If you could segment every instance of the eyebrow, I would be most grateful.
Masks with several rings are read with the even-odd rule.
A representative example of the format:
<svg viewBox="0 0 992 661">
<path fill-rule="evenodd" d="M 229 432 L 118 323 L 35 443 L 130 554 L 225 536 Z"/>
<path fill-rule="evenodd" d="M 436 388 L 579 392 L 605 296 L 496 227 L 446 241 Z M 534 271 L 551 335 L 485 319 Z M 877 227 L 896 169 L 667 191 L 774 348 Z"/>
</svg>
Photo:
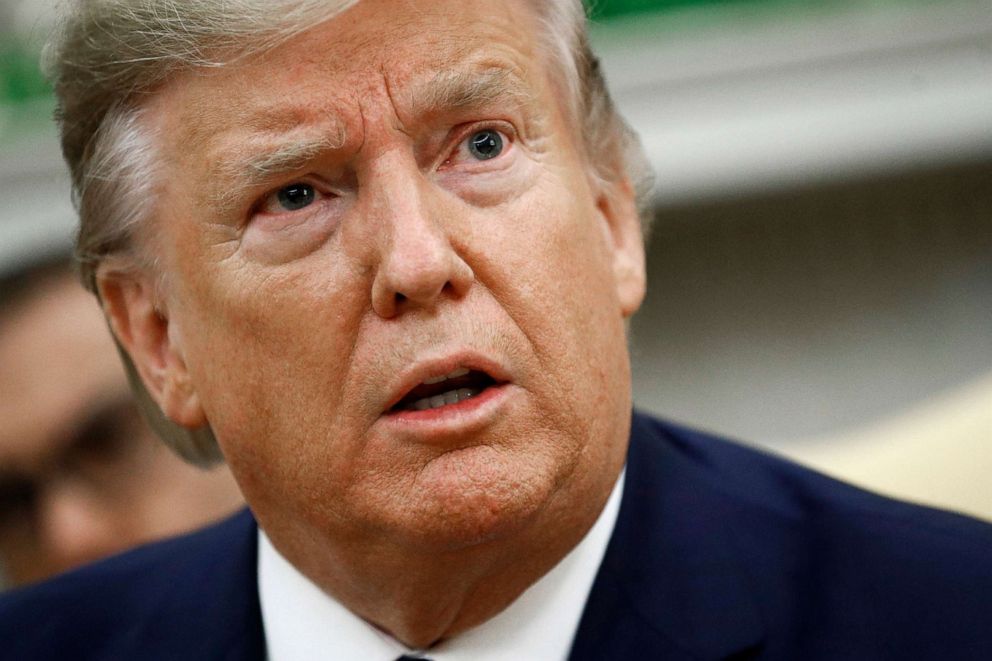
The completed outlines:
<svg viewBox="0 0 992 661">
<path fill-rule="evenodd" d="M 509 102 L 517 106 L 532 99 L 533 95 L 521 79 L 513 70 L 499 66 L 490 66 L 483 69 L 443 71 L 412 92 L 414 115 L 425 114 L 433 110 L 451 109 L 456 110 L 492 105 L 498 102 Z"/>
<path fill-rule="evenodd" d="M 273 148 L 242 148 L 227 156 L 219 163 L 214 172 L 228 182 L 228 186 L 215 187 L 211 195 L 213 203 L 226 212 L 236 207 L 245 191 L 258 187 L 276 175 L 302 168 L 322 154 L 342 148 L 346 143 L 345 126 L 335 121 L 329 136 L 327 130 L 294 139 L 279 138 L 279 143 Z M 504 67 L 491 65 L 467 70 L 442 71 L 427 81 L 414 87 L 407 95 L 411 102 L 412 116 L 419 117 L 440 111 L 480 108 L 500 103 L 518 107 L 534 97 L 516 71 Z M 290 124 L 284 118 L 293 115 L 293 109 L 275 110 L 271 114 L 275 124 Z"/>
<path fill-rule="evenodd" d="M 239 165 L 239 169 L 248 172 L 253 176 L 266 177 L 283 171 L 298 169 L 324 152 L 342 147 L 344 143 L 343 138 L 337 139 L 332 139 L 325 136 L 316 137 L 282 144 L 272 151 L 259 153 L 249 157 Z"/>
<path fill-rule="evenodd" d="M 300 169 L 322 154 L 342 147 L 346 143 L 343 127 L 338 126 L 336 135 L 330 136 L 325 133 L 283 141 L 271 149 L 262 148 L 245 154 L 250 148 L 237 150 L 218 164 L 213 173 L 232 185 L 213 188 L 211 198 L 222 210 L 229 210 L 236 206 L 244 191 L 260 186 L 274 176 L 284 172 Z"/>
</svg>

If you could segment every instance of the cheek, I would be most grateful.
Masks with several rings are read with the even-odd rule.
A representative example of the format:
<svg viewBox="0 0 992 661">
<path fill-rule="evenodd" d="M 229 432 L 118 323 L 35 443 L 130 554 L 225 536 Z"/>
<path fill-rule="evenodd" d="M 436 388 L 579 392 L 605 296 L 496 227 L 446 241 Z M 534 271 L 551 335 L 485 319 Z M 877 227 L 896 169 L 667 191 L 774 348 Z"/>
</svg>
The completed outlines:
<svg viewBox="0 0 992 661">
<path fill-rule="evenodd" d="M 360 299 L 361 286 L 331 287 L 329 283 L 350 281 L 347 274 L 326 268 L 326 257 L 317 253 L 284 268 L 270 269 L 228 261 L 214 266 L 184 294 L 183 342 L 191 375 L 211 424 L 223 446 L 228 441 L 232 451 L 249 451 L 265 455 L 273 462 L 291 463 L 304 455 L 305 446 L 320 447 L 337 424 L 345 393 L 342 378 L 365 305 Z"/>
<path fill-rule="evenodd" d="M 628 369 L 623 324 L 606 236 L 584 180 L 572 181 L 582 175 L 574 175 L 563 184 L 550 178 L 537 183 L 532 191 L 481 230 L 477 239 L 484 242 L 477 258 L 479 280 L 488 288 L 525 337 L 535 355 L 540 373 L 534 376 L 548 409 L 568 411 L 569 416 L 578 415 L 604 397 L 623 396 Z"/>
<path fill-rule="evenodd" d="M 599 216 L 595 213 L 588 189 L 583 185 L 554 187 L 554 182 L 542 182 L 500 221 L 499 241 L 509 246 L 499 251 L 499 267 L 503 275 L 501 282 L 510 313 L 529 316 L 527 323 L 521 322 L 523 329 L 544 330 L 556 336 L 573 332 L 577 337 L 591 332 L 598 333 L 613 327 L 622 328 L 611 262 Z M 484 237 L 492 244 L 493 237 Z"/>
</svg>

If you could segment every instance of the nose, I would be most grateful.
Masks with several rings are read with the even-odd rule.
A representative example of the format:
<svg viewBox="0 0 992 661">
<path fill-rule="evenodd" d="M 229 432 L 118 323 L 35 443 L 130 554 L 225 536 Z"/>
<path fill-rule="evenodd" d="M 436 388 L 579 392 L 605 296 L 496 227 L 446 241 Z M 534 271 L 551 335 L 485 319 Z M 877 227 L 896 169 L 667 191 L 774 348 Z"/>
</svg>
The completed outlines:
<svg viewBox="0 0 992 661">
<path fill-rule="evenodd" d="M 38 518 L 40 543 L 54 571 L 63 571 L 107 555 L 121 548 L 129 540 L 121 539 L 120 531 L 114 529 L 111 513 L 84 486 L 65 480 L 49 486 L 43 494 L 39 503 Z"/>
<path fill-rule="evenodd" d="M 405 164 L 396 159 L 391 163 L 383 164 L 376 174 L 376 183 L 367 187 L 376 222 L 371 224 L 377 232 L 378 264 L 372 286 L 372 308 L 380 317 L 390 319 L 412 308 L 431 309 L 446 297 L 458 300 L 468 292 L 475 278 L 473 271 L 452 242 L 451 205 L 442 200 L 443 193 L 433 189 L 434 184 L 424 177 L 414 163 Z"/>
</svg>

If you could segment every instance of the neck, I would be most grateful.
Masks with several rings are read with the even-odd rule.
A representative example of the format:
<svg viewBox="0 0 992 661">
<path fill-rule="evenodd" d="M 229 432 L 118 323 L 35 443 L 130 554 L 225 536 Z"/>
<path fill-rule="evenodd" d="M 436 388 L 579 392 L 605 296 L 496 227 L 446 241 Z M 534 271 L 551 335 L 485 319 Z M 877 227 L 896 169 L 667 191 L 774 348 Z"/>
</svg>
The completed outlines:
<svg viewBox="0 0 992 661">
<path fill-rule="evenodd" d="M 286 536 L 277 547 L 282 555 L 313 582 L 354 613 L 411 648 L 425 649 L 489 620 L 503 610 L 558 563 L 579 543 L 596 521 L 609 495 L 609 490 L 582 514 L 549 506 L 528 525 L 511 536 L 449 551 L 425 550 L 415 545 L 377 542 L 358 545 L 324 543 L 318 552 L 291 544 L 284 549 Z"/>
</svg>

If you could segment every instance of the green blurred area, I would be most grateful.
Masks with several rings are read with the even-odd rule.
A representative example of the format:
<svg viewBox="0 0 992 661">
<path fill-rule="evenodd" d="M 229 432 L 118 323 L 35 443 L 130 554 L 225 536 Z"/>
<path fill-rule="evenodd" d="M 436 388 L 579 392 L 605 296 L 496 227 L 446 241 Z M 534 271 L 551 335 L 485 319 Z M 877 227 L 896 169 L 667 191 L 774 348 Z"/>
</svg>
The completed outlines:
<svg viewBox="0 0 992 661">
<path fill-rule="evenodd" d="M 39 49 L 19 40 L 9 38 L 0 43 L 0 104 L 15 104 L 50 95 L 50 87 L 41 72 L 39 66 Z"/>
<path fill-rule="evenodd" d="M 712 6 L 717 5 L 764 2 L 768 2 L 770 0 L 584 0 L 592 18 L 599 19 L 607 19 L 611 17 L 646 12 L 657 12 L 693 6 Z M 805 0 L 791 0 L 795 2 L 802 2 Z M 783 0 L 771 0 L 780 3 Z"/>
</svg>

